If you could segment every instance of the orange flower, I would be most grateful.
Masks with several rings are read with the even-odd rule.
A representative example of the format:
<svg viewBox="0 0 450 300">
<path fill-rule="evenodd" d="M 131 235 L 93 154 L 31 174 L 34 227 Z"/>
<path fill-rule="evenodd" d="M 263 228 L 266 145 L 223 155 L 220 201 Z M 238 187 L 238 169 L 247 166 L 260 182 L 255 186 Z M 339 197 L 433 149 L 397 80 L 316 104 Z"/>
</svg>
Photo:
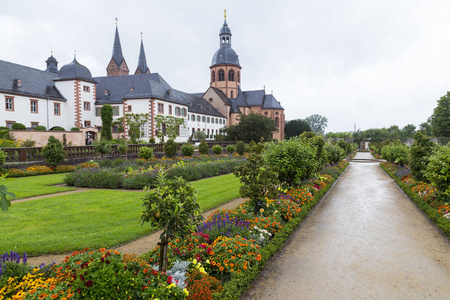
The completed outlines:
<svg viewBox="0 0 450 300">
<path fill-rule="evenodd" d="M 224 267 L 221 267 L 219 268 L 221 272 L 222 271 L 224 270 Z"/>
<path fill-rule="evenodd" d="M 147 274 L 148 273 L 148 269 L 146 267 L 143 271 L 144 274 Z"/>
<path fill-rule="evenodd" d="M 245 271 L 247 269 L 247 265 L 244 265 L 243 268 Z"/>
<path fill-rule="evenodd" d="M 53 299 L 54 299 L 58 297 L 58 296 L 59 295 L 55 294 L 50 297 Z"/>
</svg>

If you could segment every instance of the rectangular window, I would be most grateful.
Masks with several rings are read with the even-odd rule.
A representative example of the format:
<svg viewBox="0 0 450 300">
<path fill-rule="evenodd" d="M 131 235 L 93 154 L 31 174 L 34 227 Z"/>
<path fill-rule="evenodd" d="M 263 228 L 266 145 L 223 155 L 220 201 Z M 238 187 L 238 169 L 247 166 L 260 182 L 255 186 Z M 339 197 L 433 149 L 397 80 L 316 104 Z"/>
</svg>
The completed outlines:
<svg viewBox="0 0 450 300">
<path fill-rule="evenodd" d="M 90 111 L 90 102 L 84 102 L 84 110 L 86 111 Z"/>
<path fill-rule="evenodd" d="M 116 125 L 112 127 L 112 132 L 118 132 L 118 126 Z"/>
<path fill-rule="evenodd" d="M 132 112 L 132 106 L 130 105 L 128 105 L 128 112 Z"/>
<path fill-rule="evenodd" d="M 172 115 L 172 107 L 173 106 L 169 105 L 169 113 L 168 111 L 169 115 Z"/>
<path fill-rule="evenodd" d="M 164 136 L 166 136 L 166 124 L 162 124 L 162 131 Z"/>
<path fill-rule="evenodd" d="M 96 107 L 95 110 L 95 115 L 96 117 L 101 116 L 101 108 L 100 107 Z"/>
<path fill-rule="evenodd" d="M 8 111 L 14 111 L 14 97 L 5 97 L 5 110 Z"/>
<path fill-rule="evenodd" d="M 195 128 L 192 128 L 192 136 L 195 132 Z"/>
<path fill-rule="evenodd" d="M 83 86 L 83 91 L 86 92 L 90 92 L 90 87 L 88 86 Z"/>
<path fill-rule="evenodd" d="M 33 128 L 33 129 L 40 124 L 38 123 L 40 122 L 31 122 L 31 128 Z"/>
<path fill-rule="evenodd" d="M 119 107 L 118 106 L 114 106 L 113 109 L 113 115 L 115 116 L 119 116 Z"/>
<path fill-rule="evenodd" d="M 30 100 L 30 109 L 31 113 L 38 113 L 38 101 L 36 100 Z"/>
<path fill-rule="evenodd" d="M 177 129 L 177 136 L 180 136 L 180 126 L 178 126 Z"/>
<path fill-rule="evenodd" d="M 7 128 L 12 129 L 12 125 L 16 122 L 12 121 L 6 121 L 6 127 L 9 127 Z"/>
<path fill-rule="evenodd" d="M 164 112 L 164 104 L 160 103 L 158 103 L 158 105 L 157 110 L 158 108 L 158 113 L 163 114 Z"/>
<path fill-rule="evenodd" d="M 180 115 L 180 108 L 179 107 L 175 107 L 175 115 L 178 116 Z"/>
<path fill-rule="evenodd" d="M 84 127 L 91 127 L 91 121 L 84 121 Z"/>
<path fill-rule="evenodd" d="M 59 116 L 60 114 L 60 104 L 58 103 L 54 103 L 54 115 L 55 115 Z"/>
</svg>

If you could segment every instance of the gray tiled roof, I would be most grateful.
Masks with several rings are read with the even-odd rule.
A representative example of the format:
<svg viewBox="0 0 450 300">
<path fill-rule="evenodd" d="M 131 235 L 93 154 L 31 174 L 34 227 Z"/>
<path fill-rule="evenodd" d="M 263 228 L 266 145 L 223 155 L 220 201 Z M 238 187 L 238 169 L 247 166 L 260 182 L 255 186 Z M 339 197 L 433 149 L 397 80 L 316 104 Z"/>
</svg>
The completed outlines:
<svg viewBox="0 0 450 300">
<path fill-rule="evenodd" d="M 265 92 L 264 90 L 255 90 L 253 91 L 244 91 L 243 93 L 246 100 L 249 106 L 262 106 L 264 100 Z"/>
<path fill-rule="evenodd" d="M 198 94 L 191 94 L 192 96 L 189 100 L 189 109 L 188 109 L 190 113 L 195 113 L 209 115 L 225 118 L 225 116 L 218 111 L 218 110 L 202 97 L 202 94 L 196 93 Z"/>
<path fill-rule="evenodd" d="M 76 79 L 85 81 L 93 83 L 97 83 L 96 82 L 92 77 L 91 73 L 88 68 L 82 65 L 74 58 L 74 60 L 70 63 L 63 66 L 58 73 L 58 76 L 54 79 L 55 81 L 62 80 L 72 80 Z"/>
<path fill-rule="evenodd" d="M 140 73 L 146 73 L 147 71 L 151 72 L 150 71 L 147 64 L 145 52 L 142 38 L 141 40 L 140 51 L 138 62 L 138 66 L 137 69 L 138 69 L 142 72 Z"/>
<path fill-rule="evenodd" d="M 115 61 L 118 67 L 119 65 L 119 68 L 121 64 L 124 59 L 124 57 L 122 51 L 117 24 L 116 26 L 115 37 L 113 47 L 112 57 Z"/>
<path fill-rule="evenodd" d="M 281 106 L 280 102 L 278 102 L 272 94 L 267 94 L 269 95 L 265 95 L 264 104 L 263 102 L 262 108 L 265 108 L 270 109 L 268 108 L 277 109 L 285 109 Z"/>
<path fill-rule="evenodd" d="M 47 72 L 32 68 L 0 60 L 0 91 L 2 92 L 44 98 L 48 98 L 62 100 L 66 100 L 55 86 L 53 79 L 58 75 L 51 72 Z M 20 79 L 22 83 L 21 87 L 17 87 L 17 80 Z"/>
</svg>

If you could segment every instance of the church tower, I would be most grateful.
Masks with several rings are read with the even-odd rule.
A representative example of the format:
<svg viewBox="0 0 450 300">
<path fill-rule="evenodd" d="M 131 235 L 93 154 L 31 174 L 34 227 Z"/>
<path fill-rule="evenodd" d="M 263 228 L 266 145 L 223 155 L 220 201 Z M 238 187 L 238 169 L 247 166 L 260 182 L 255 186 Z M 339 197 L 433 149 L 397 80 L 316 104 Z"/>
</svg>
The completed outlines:
<svg viewBox="0 0 450 300">
<path fill-rule="evenodd" d="M 137 70 L 136 68 L 135 74 L 141 74 L 150 73 L 150 71 L 147 64 L 144 48 L 142 36 L 142 32 L 141 34 L 141 39 L 140 52 L 139 56 Z"/>
<path fill-rule="evenodd" d="M 211 80 L 211 86 L 219 89 L 223 91 L 228 98 L 237 98 L 240 84 L 241 76 L 240 72 L 241 68 L 239 61 L 238 56 L 231 46 L 231 38 L 232 36 L 231 31 L 226 22 L 226 12 L 224 23 L 219 33 L 220 48 L 214 54 L 210 68 Z"/>
<path fill-rule="evenodd" d="M 116 76 L 127 75 L 129 74 L 129 70 L 126 63 L 123 55 L 119 36 L 117 22 L 117 17 L 116 20 L 116 27 L 114 43 L 113 48 L 112 57 L 106 69 L 107 71 L 107 76 Z"/>
</svg>

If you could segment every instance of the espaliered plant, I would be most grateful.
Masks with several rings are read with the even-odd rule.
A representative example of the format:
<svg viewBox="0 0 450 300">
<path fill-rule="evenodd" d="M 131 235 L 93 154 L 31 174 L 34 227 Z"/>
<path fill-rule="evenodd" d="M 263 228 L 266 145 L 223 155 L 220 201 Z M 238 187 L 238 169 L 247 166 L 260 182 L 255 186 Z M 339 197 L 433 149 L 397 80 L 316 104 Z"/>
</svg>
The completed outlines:
<svg viewBox="0 0 450 300">
<path fill-rule="evenodd" d="M 102 122 L 101 139 L 102 140 L 110 141 L 112 138 L 112 134 L 111 129 L 113 118 L 113 108 L 110 104 L 106 104 L 101 107 L 101 118 Z"/>
<path fill-rule="evenodd" d="M 165 172 L 161 170 L 158 175 L 156 188 L 153 190 L 148 190 L 143 202 L 144 210 L 141 217 L 142 223 L 149 223 L 156 228 L 164 228 L 160 236 L 160 242 L 159 271 L 167 271 L 167 251 L 169 241 L 176 236 L 184 237 L 195 230 L 197 225 L 203 220 L 197 200 L 196 191 L 180 177 L 174 180 L 167 180 Z"/>
<path fill-rule="evenodd" d="M 50 136 L 47 144 L 42 150 L 42 155 L 46 162 L 48 164 L 54 167 L 63 162 L 66 154 L 64 148 L 63 144 L 57 139 L 53 136 Z"/>
<path fill-rule="evenodd" d="M 239 178 L 242 185 L 240 189 L 240 193 L 242 197 L 249 198 L 250 204 L 256 215 L 265 204 L 266 198 L 275 197 L 279 181 L 278 180 L 278 166 L 269 167 L 267 164 L 266 166 L 262 152 L 264 148 L 264 143 L 259 143 L 251 150 L 253 150 L 249 155 L 246 163 L 236 168 L 234 174 Z"/>
</svg>

